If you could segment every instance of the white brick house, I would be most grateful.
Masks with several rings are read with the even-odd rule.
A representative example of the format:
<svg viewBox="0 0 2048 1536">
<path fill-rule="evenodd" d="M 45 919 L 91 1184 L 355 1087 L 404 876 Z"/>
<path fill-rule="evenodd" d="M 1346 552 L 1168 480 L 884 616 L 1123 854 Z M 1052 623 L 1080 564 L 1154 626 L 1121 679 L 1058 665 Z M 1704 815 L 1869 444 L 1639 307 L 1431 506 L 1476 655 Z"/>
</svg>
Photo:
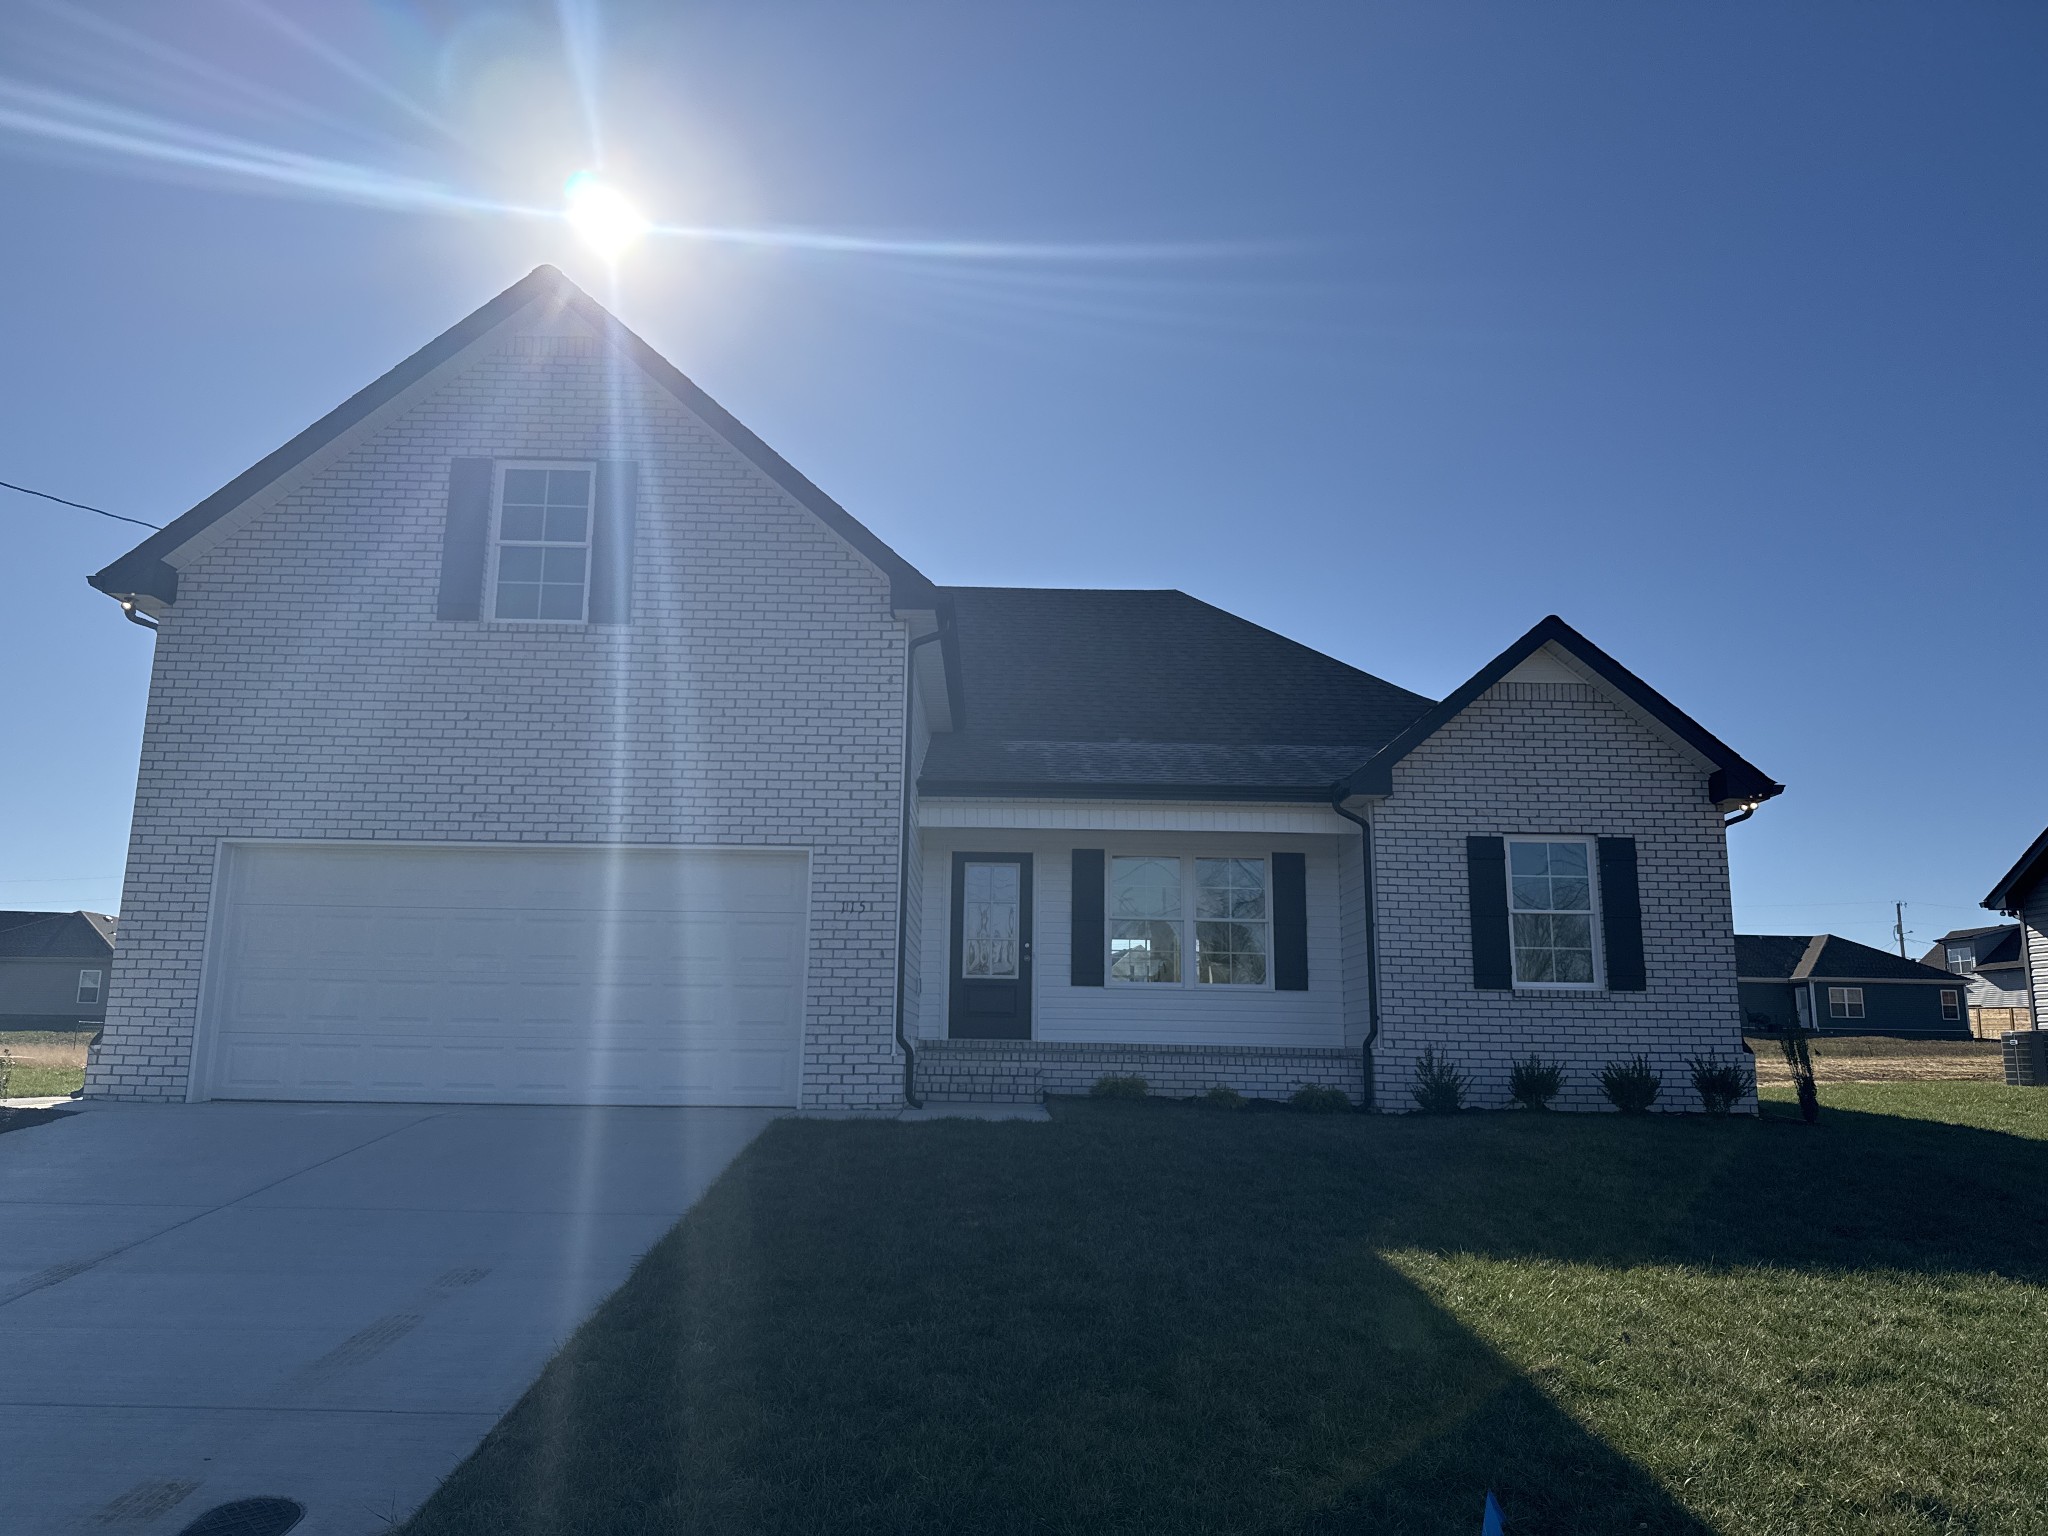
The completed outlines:
<svg viewBox="0 0 2048 1536">
<path fill-rule="evenodd" d="M 1686 1057 L 1741 1053 L 1723 827 L 1780 788 L 1559 620 L 1547 619 L 1440 705 L 1178 594 L 936 587 L 551 268 L 541 268 L 91 580 L 158 633 L 118 952 L 89 1094 L 112 1097 L 755 1104 L 885 1108 L 910 1098 L 1029 1097 L 1132 1071 L 1175 1093 L 1221 1084 L 1272 1097 L 1315 1082 L 1400 1110 L 1418 1052 L 1433 1043 L 1473 1074 L 1479 1103 L 1504 1103 L 1508 1061 L 1534 1052 L 1564 1063 L 1568 1104 L 1595 1108 L 1600 1064 L 1646 1053 L 1681 1100 Z"/>
</svg>

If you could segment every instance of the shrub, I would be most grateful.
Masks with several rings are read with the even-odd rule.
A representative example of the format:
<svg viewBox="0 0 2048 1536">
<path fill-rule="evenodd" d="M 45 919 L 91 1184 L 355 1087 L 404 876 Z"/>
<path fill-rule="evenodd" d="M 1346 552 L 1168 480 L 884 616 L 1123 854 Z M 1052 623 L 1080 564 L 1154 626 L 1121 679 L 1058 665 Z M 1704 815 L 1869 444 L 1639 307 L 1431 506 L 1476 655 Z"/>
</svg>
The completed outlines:
<svg viewBox="0 0 2048 1536">
<path fill-rule="evenodd" d="M 1692 1085 L 1706 1113 L 1713 1115 L 1727 1115 L 1749 1087 L 1747 1075 L 1739 1064 L 1710 1057 L 1689 1058 Z"/>
<path fill-rule="evenodd" d="M 1513 1064 L 1510 1077 L 1510 1096 L 1525 1108 L 1531 1110 L 1547 1110 L 1551 1100 L 1560 1092 L 1564 1075 L 1560 1064 L 1554 1061 L 1546 1061 L 1533 1054 Z"/>
<path fill-rule="evenodd" d="M 11 1052 L 0 1048 L 0 1098 L 6 1097 L 9 1083 L 12 1076 L 15 1063 Z"/>
<path fill-rule="evenodd" d="M 1603 1092 L 1619 1111 L 1626 1114 L 1646 1114 L 1661 1091 L 1661 1078 L 1649 1066 L 1646 1057 L 1639 1055 L 1624 1062 L 1610 1062 L 1602 1068 L 1599 1080 Z"/>
<path fill-rule="evenodd" d="M 1815 1032 L 1801 1028 L 1796 1024 L 1789 1027 L 1779 1038 L 1780 1047 L 1793 1077 L 1802 1122 L 1810 1125 L 1817 1123 L 1819 1112 L 1817 1088 L 1808 1042 Z"/>
<path fill-rule="evenodd" d="M 1134 1100 L 1146 1098 L 1150 1088 L 1145 1078 L 1139 1076 L 1105 1075 L 1097 1080 L 1089 1091 L 1091 1098 Z"/>
<path fill-rule="evenodd" d="M 1425 1048 L 1417 1062 L 1411 1096 L 1424 1113 L 1454 1113 L 1463 1109 L 1471 1084 L 1469 1076 L 1458 1069 L 1453 1059 L 1431 1046 Z"/>
<path fill-rule="evenodd" d="M 1290 1096 L 1289 1103 L 1296 1109 L 1313 1113 L 1333 1113 L 1349 1111 L 1352 1106 L 1349 1098 L 1342 1090 L 1332 1087 L 1305 1084 Z"/>
<path fill-rule="evenodd" d="M 1219 1084 L 1214 1086 L 1197 1100 L 1198 1104 L 1204 1107 L 1216 1109 L 1235 1110 L 1243 1108 L 1246 1102 L 1243 1095 L 1226 1085 Z"/>
</svg>

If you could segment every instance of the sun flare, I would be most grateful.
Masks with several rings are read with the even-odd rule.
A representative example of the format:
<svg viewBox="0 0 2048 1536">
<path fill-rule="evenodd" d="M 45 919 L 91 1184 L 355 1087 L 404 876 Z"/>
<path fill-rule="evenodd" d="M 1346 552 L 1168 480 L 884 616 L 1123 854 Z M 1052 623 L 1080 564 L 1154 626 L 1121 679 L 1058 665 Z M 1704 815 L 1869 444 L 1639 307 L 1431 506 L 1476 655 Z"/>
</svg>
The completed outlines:
<svg viewBox="0 0 2048 1536">
<path fill-rule="evenodd" d="M 566 186 L 566 218 L 586 244 L 607 260 L 614 260 L 649 231 L 650 223 L 618 189 L 607 185 L 586 170 L 571 177 Z"/>
</svg>

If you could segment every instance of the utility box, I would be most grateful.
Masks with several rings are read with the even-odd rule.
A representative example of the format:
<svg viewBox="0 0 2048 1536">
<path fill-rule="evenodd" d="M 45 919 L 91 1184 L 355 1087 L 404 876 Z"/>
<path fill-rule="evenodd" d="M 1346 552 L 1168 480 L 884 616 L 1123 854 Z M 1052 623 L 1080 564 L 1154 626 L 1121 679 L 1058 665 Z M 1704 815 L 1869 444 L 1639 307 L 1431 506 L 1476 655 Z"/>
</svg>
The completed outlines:
<svg viewBox="0 0 2048 1536">
<path fill-rule="evenodd" d="M 2048 1086 L 2048 1031 L 2032 1029 L 2008 1032 L 2002 1035 L 2004 1079 L 2009 1086 Z"/>
</svg>

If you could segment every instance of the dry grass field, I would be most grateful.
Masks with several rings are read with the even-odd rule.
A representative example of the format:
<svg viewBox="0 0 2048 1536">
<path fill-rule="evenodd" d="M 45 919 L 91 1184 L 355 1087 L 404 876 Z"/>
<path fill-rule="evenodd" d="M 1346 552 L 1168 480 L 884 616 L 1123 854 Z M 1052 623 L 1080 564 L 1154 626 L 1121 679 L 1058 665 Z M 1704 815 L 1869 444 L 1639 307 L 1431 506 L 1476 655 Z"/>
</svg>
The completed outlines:
<svg viewBox="0 0 2048 1536">
<path fill-rule="evenodd" d="M 82 1086 L 88 1045 L 93 1031 L 0 1031 L 0 1052 L 12 1061 L 0 1063 L 8 1069 L 4 1097 L 41 1097 L 74 1093 Z"/>
<path fill-rule="evenodd" d="M 1812 1045 L 1816 1079 L 1819 1084 L 1948 1081 L 2002 1081 L 2001 1045 L 1996 1041 L 1966 1040 L 1909 1040 L 1872 1036 L 1843 1036 L 1817 1038 Z M 1788 1084 L 1791 1080 L 1779 1043 L 1771 1037 L 1752 1037 L 1748 1042 L 1755 1054 L 1759 1084 Z"/>
</svg>

